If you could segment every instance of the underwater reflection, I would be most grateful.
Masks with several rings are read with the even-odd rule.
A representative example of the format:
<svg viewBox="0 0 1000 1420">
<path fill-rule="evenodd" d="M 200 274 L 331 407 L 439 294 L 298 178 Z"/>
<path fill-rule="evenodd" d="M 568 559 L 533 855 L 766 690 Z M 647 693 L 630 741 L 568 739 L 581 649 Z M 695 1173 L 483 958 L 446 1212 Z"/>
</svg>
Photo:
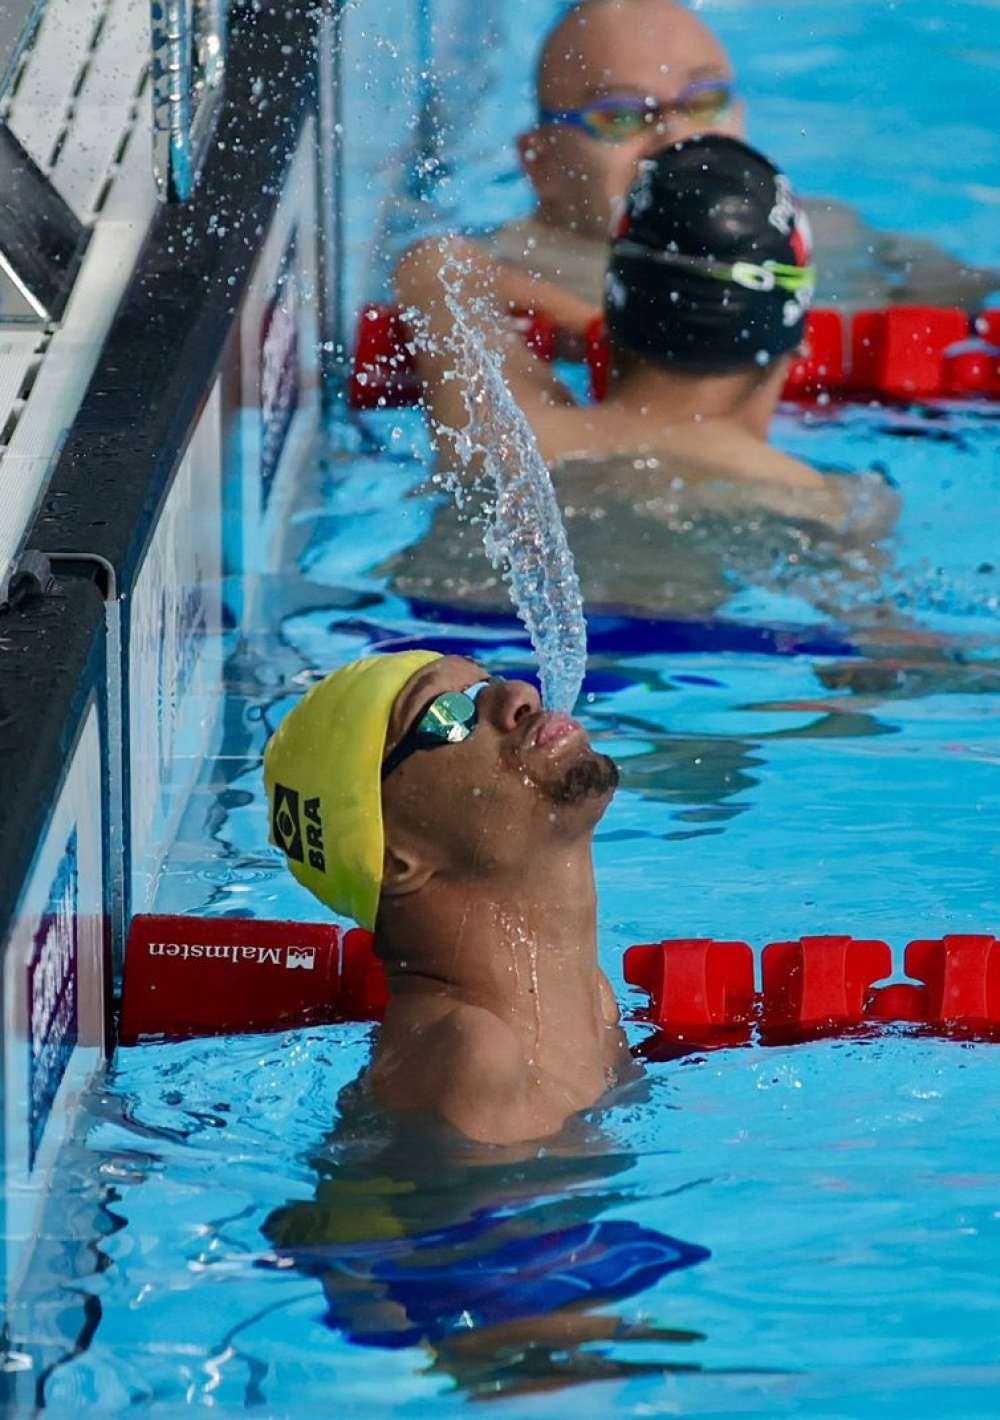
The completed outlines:
<svg viewBox="0 0 1000 1420">
<path fill-rule="evenodd" d="M 655 1360 L 621 1357 L 621 1344 L 639 1340 L 685 1349 L 705 1338 L 695 1329 L 666 1327 L 606 1310 L 608 1304 L 636 1298 L 669 1274 L 696 1266 L 710 1257 L 708 1249 L 619 1216 L 632 1194 L 620 1181 L 637 1161 L 592 1122 L 577 1119 L 545 1147 L 485 1148 L 422 1116 L 389 1117 L 370 1102 L 359 1081 L 342 1092 L 338 1124 L 310 1162 L 316 1171 L 315 1197 L 276 1208 L 263 1226 L 274 1253 L 260 1265 L 295 1269 L 323 1285 L 326 1324 L 358 1345 L 380 1348 L 422 1347 L 431 1354 L 431 1370 L 447 1373 L 459 1388 L 474 1396 L 535 1392 L 632 1374 L 701 1369 L 681 1356 Z"/>
<path fill-rule="evenodd" d="M 839 511 L 832 523 L 815 509 L 810 489 L 782 489 L 780 499 L 726 479 L 699 477 L 656 456 L 566 459 L 551 469 L 588 610 L 611 608 L 642 615 L 700 617 L 717 614 L 739 590 L 750 587 L 798 595 L 827 614 L 854 624 L 865 619 L 865 609 L 879 598 L 888 560 L 883 544 L 898 506 L 893 489 L 875 472 L 827 478 Z M 376 569 L 398 593 L 483 610 L 503 609 L 509 602 L 505 582 L 484 551 L 481 525 L 486 519 L 482 489 L 463 489 L 461 510 L 449 502 L 437 507 L 430 526 L 417 543 L 391 556 Z"/>
<path fill-rule="evenodd" d="M 744 708 L 765 713 L 815 713 L 815 720 L 784 730 L 773 730 L 760 736 L 761 740 L 801 738 L 857 738 L 900 733 L 900 726 L 889 718 L 896 704 L 946 695 L 964 696 L 995 695 L 1000 689 L 1000 665 L 995 661 L 965 661 L 960 644 L 951 647 L 944 638 L 937 638 L 922 647 L 909 648 L 909 656 L 894 655 L 879 659 L 859 659 L 816 666 L 815 671 L 822 692 L 808 698 L 754 702 Z"/>
</svg>

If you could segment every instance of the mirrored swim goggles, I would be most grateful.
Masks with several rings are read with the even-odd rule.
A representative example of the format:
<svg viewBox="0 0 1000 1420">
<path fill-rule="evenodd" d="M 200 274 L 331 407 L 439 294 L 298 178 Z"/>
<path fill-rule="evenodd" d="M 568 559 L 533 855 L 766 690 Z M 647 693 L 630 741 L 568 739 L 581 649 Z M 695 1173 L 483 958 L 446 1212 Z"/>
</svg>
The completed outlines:
<svg viewBox="0 0 1000 1420">
<path fill-rule="evenodd" d="M 598 141 L 611 144 L 627 141 L 652 127 L 666 133 L 670 117 L 681 118 L 698 125 L 715 123 L 732 105 L 736 88 L 732 81 L 720 79 L 705 79 L 688 84 L 673 102 L 662 104 L 650 98 L 625 95 L 600 98 L 578 109 L 559 110 L 539 108 L 538 123 L 580 128 Z"/>
<path fill-rule="evenodd" d="M 444 692 L 434 697 L 423 709 L 382 764 L 381 777 L 383 781 L 414 752 L 447 744 L 461 743 L 470 737 L 478 722 L 477 696 L 498 677 L 492 677 L 477 682 L 462 692 Z"/>
<path fill-rule="evenodd" d="M 804 267 L 768 260 L 760 264 L 744 261 L 729 263 L 652 249 L 627 239 L 621 239 L 613 243 L 613 254 L 635 257 L 710 277 L 717 280 L 738 285 L 748 290 L 767 293 L 777 289 L 807 300 L 815 285 L 816 273 L 813 264 Z"/>
</svg>

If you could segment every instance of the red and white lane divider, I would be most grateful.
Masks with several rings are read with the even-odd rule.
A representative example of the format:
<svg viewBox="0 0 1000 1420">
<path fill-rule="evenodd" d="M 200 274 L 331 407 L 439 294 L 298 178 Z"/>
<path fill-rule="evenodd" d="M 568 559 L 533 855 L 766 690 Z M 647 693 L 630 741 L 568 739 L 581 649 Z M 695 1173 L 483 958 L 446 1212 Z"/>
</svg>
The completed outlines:
<svg viewBox="0 0 1000 1420">
<path fill-rule="evenodd" d="M 834 309 L 815 309 L 808 314 L 803 354 L 791 364 L 783 394 L 786 399 L 809 403 L 823 399 L 1000 398 L 1000 309 L 990 309 L 973 318 L 959 308 L 900 305 L 846 317 Z M 418 403 L 422 394 L 415 367 L 415 348 L 397 307 L 378 303 L 365 306 L 360 312 L 349 392 L 350 407 L 360 410 L 403 407 Z M 606 396 L 609 372 L 609 348 L 602 318 L 596 317 L 587 330 L 585 345 L 593 398 L 599 401 Z M 525 341 L 544 360 L 556 358 L 557 328 L 542 311 L 514 311 L 513 318 Z"/>
<path fill-rule="evenodd" d="M 744 940 L 670 939 L 629 948 L 624 955 L 625 980 L 648 994 L 649 1005 L 637 1013 L 670 1041 L 687 1047 L 735 1044 L 755 1036 L 767 1044 L 895 1021 L 918 1023 L 942 1031 L 1000 1033 L 1000 937 L 980 933 L 910 941 L 902 962 L 908 981 L 877 985 L 893 974 L 893 954 L 886 941 L 831 934 L 768 943 L 761 953 L 762 990 L 755 990 L 754 952 Z M 387 1002 L 386 978 L 369 933 L 323 924 L 246 919 L 146 915 L 133 918 L 127 950 L 119 1036 L 120 1044 L 133 1045 L 144 1039 L 244 1033 L 300 1027 L 341 1020 L 378 1021 Z"/>
<path fill-rule="evenodd" d="M 940 1030 L 1000 1030 L 1000 939 L 990 934 L 911 940 L 901 963 L 909 981 L 876 985 L 894 974 L 893 953 L 886 941 L 840 935 L 818 936 L 768 943 L 761 953 L 762 990 L 755 991 L 753 950 L 746 942 L 703 939 L 675 939 L 628 948 L 624 960 L 625 979 L 649 995 L 649 1007 L 640 1013 L 665 1036 L 680 1043 L 723 1044 L 749 1039 L 754 1029 L 764 1042 L 775 1042 L 892 1021 L 924 1024 Z"/>
<path fill-rule="evenodd" d="M 387 997 L 385 975 L 374 951 L 371 935 L 360 929 L 343 932 L 335 925 L 254 919 L 144 915 L 133 917 L 127 946 L 118 1041 L 128 1046 L 148 1037 L 180 1038 L 203 1035 L 265 1031 L 342 1020 L 381 1020 Z"/>
</svg>

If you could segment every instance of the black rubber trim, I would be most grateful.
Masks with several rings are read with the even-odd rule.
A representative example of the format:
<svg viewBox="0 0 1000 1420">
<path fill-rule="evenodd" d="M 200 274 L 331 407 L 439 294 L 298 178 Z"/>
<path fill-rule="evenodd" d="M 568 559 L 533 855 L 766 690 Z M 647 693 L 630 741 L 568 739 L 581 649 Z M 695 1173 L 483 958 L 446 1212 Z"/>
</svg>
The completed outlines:
<svg viewBox="0 0 1000 1420">
<path fill-rule="evenodd" d="M 315 93 L 315 11 L 310 5 L 260 4 L 233 18 L 223 108 L 194 195 L 185 205 L 164 205 L 158 210 L 81 406 L 37 514 L 27 545 L 49 553 L 84 551 L 105 558 L 115 570 L 118 586 L 128 593 L 178 461 L 220 361 L 255 260 L 281 194 L 284 176 Z"/>
<path fill-rule="evenodd" d="M 0 192 L 4 193 L 0 207 L 0 247 L 9 265 L 50 321 L 61 318 L 89 239 L 89 232 L 4 123 L 0 123 Z"/>
<path fill-rule="evenodd" d="M 4 788 L 0 817 L 0 948 L 7 940 L 15 912 L 90 701 L 95 696 L 104 733 L 106 666 L 105 604 L 96 585 L 89 579 L 57 578 L 52 593 L 26 598 L 20 607 L 0 613 L 0 783 Z M 94 805 L 94 831 L 98 830 L 100 805 Z M 101 789 L 107 805 L 107 785 Z"/>
</svg>

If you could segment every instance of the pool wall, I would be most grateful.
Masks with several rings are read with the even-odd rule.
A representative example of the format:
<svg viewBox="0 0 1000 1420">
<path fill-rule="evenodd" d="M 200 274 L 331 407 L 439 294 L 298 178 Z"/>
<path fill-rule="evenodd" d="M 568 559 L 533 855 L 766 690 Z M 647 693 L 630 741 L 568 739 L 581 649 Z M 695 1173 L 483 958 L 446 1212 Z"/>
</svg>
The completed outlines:
<svg viewBox="0 0 1000 1420">
<path fill-rule="evenodd" d="M 496 18 L 462 0 L 390 0 L 376 8 L 340 3 L 316 10 L 233 0 L 223 105 L 191 198 L 155 207 L 95 360 L 78 379 L 79 401 L 48 469 L 44 493 L 17 551 L 42 554 L 11 607 L 0 610 L 0 771 L 9 793 L 0 798 L 0 944 L 3 948 L 4 1231 L 10 1240 L 3 1268 L 8 1309 L 28 1269 L 53 1161 L 72 1127 L 79 1096 L 114 1045 L 112 1010 L 130 916 L 152 907 L 159 874 L 202 764 L 218 745 L 225 652 L 262 616 L 267 574 L 281 567 L 291 498 L 313 456 L 324 405 L 335 413 L 360 302 L 388 294 L 393 258 L 414 232 L 440 221 L 448 206 L 448 182 L 437 166 L 440 133 L 461 131 L 463 109 L 479 102 L 495 76 L 489 66 L 470 95 L 466 56 L 490 46 Z M 137 110 L 147 162 L 150 148 L 146 84 Z"/>
<path fill-rule="evenodd" d="M 217 744 L 223 665 L 217 632 L 225 630 L 232 648 L 253 616 L 260 576 L 280 563 L 289 499 L 312 452 L 321 421 L 319 332 L 332 324 L 326 303 L 335 286 L 320 264 L 335 251 L 323 224 L 318 193 L 329 190 L 329 146 L 319 129 L 335 110 L 332 65 L 316 66 L 317 52 L 330 52 L 331 14 L 320 22 L 299 8 L 232 6 L 225 102 L 196 189 L 186 204 L 159 206 L 23 546 L 37 555 L 0 620 L 0 941 L 3 947 L 4 1289 L 8 1312 L 26 1275 L 55 1155 L 72 1126 L 77 1099 L 112 1045 L 111 1002 L 129 917 L 151 906 L 157 875 L 204 757 Z"/>
<path fill-rule="evenodd" d="M 7 1305 L 23 1280 L 44 1202 L 48 1177 L 73 1113 L 75 1097 L 104 1057 L 108 1039 L 110 941 L 107 931 L 108 868 L 107 643 L 102 598 L 94 585 L 61 581 L 40 605 L 3 616 L 3 726 L 0 760 L 6 790 L 0 822 L 0 853 L 6 869 L 0 880 L 0 908 L 4 920 L 2 1053 L 4 1190 L 0 1209 L 6 1252 L 1 1256 Z M 20 866 L 25 874 L 19 884 L 10 871 Z"/>
</svg>

